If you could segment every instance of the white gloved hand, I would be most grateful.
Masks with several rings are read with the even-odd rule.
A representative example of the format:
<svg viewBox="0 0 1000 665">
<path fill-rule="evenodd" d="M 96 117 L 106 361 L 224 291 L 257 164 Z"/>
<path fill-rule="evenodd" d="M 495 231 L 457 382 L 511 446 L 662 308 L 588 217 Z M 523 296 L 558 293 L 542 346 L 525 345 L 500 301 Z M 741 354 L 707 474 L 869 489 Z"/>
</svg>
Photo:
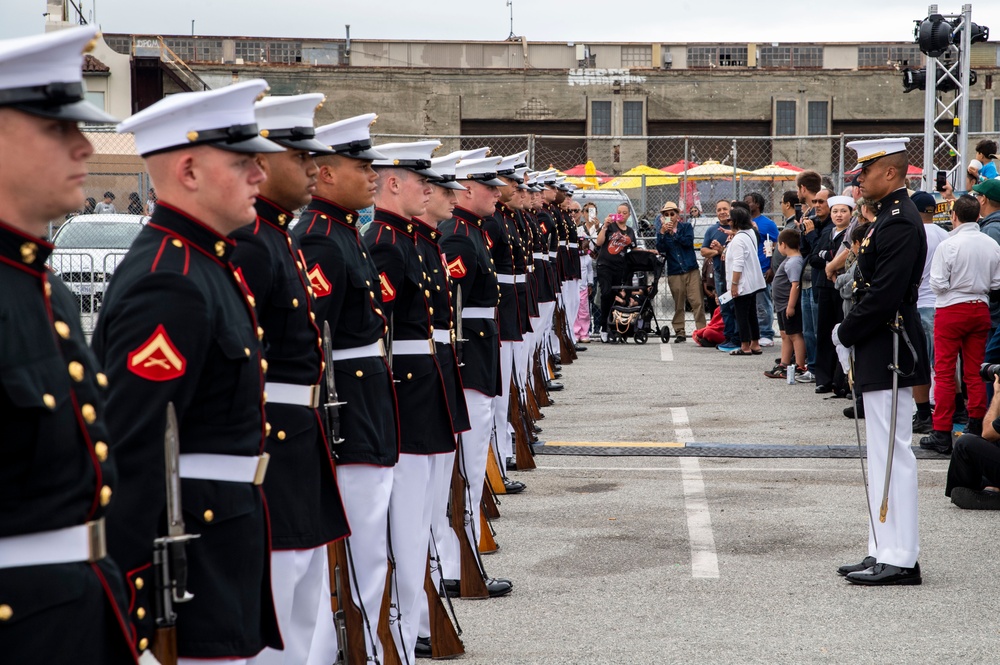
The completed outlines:
<svg viewBox="0 0 1000 665">
<path fill-rule="evenodd" d="M 831 337 L 836 349 L 837 355 L 845 375 L 850 374 L 851 358 L 853 352 L 852 348 L 845 347 L 840 340 L 838 335 L 840 324 L 836 324 L 833 329 Z"/>
</svg>

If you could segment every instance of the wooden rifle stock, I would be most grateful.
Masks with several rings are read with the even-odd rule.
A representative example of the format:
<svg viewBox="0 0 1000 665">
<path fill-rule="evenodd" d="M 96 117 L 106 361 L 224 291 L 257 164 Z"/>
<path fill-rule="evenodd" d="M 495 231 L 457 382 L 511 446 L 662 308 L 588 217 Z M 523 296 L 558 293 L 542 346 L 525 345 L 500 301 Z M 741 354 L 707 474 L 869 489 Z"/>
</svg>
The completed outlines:
<svg viewBox="0 0 1000 665">
<path fill-rule="evenodd" d="M 350 584 L 346 540 L 342 539 L 327 546 L 327 550 L 330 578 L 329 583 L 332 609 L 335 615 L 339 610 L 343 611 L 347 635 L 347 665 L 365 665 L 367 661 L 367 648 L 364 635 L 366 630 L 363 613 L 353 600 L 352 588 Z M 337 575 L 341 576 L 338 595 Z M 344 644 L 340 648 L 344 652 Z"/>
<path fill-rule="evenodd" d="M 453 658 L 465 653 L 464 646 L 458 634 L 454 625 L 448 616 L 438 591 L 434 585 L 430 570 L 430 562 L 428 562 L 424 588 L 428 603 L 432 659 L 444 659 Z"/>
<path fill-rule="evenodd" d="M 541 347 L 537 347 L 535 354 L 535 361 L 532 368 L 532 374 L 535 392 L 540 406 L 545 407 L 550 406 L 552 403 L 549 397 L 542 371 L 543 364 Z"/>
<path fill-rule="evenodd" d="M 479 511 L 481 530 L 480 536 L 479 551 L 482 554 L 492 554 L 499 550 L 499 546 L 495 539 L 491 528 L 483 512 Z"/>
<path fill-rule="evenodd" d="M 503 477 L 497 462 L 494 452 L 491 450 L 487 458 L 486 478 L 485 481 L 486 484 L 485 489 L 490 490 L 496 494 L 506 494 L 506 489 Z"/>
<path fill-rule="evenodd" d="M 536 421 L 545 417 L 541 412 L 535 396 L 528 381 L 526 388 L 523 392 L 525 398 L 526 408 L 527 412 L 531 419 Z"/>
<path fill-rule="evenodd" d="M 484 481 L 484 491 L 482 495 L 482 505 L 485 513 L 490 520 L 500 518 L 500 515 L 496 498 L 487 481 Z"/>
<path fill-rule="evenodd" d="M 512 397 L 509 401 L 509 419 L 513 426 L 514 431 L 515 457 L 518 471 L 537 468 L 533 458 L 534 453 L 530 447 L 528 436 L 528 426 L 521 411 L 519 399 L 514 399 L 520 396 L 516 394 L 516 386 L 512 381 Z"/>
<path fill-rule="evenodd" d="M 156 628 L 152 642 L 151 651 L 161 665 L 177 665 L 178 661 L 178 657 L 176 639 L 176 625 L 167 627 Z"/>
<path fill-rule="evenodd" d="M 466 481 L 459 471 L 458 465 L 461 457 L 461 451 L 456 456 L 456 465 L 453 470 L 451 501 L 451 524 L 459 542 L 461 567 L 460 592 L 462 598 L 489 598 L 489 593 L 483 577 L 484 573 L 479 567 L 477 555 L 468 536 L 464 523 L 466 490 Z"/>
<path fill-rule="evenodd" d="M 383 652 L 382 665 L 402 665 L 402 661 L 399 655 L 389 622 L 391 601 L 392 599 L 391 588 L 393 572 L 393 566 L 390 560 L 388 567 L 384 592 L 380 610 L 377 631 L 378 638 L 382 644 Z"/>
</svg>

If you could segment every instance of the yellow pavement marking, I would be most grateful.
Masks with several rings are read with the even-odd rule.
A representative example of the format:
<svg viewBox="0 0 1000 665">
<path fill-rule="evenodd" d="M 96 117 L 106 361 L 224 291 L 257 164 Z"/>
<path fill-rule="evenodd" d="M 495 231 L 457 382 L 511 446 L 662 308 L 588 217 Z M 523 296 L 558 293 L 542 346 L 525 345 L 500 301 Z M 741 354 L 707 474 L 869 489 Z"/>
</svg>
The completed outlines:
<svg viewBox="0 0 1000 665">
<path fill-rule="evenodd" d="M 623 447 L 646 448 L 681 448 L 685 447 L 685 443 L 681 442 L 578 442 L 556 441 L 546 441 L 544 446 L 561 446 L 584 447 L 609 447 L 614 448 Z"/>
</svg>

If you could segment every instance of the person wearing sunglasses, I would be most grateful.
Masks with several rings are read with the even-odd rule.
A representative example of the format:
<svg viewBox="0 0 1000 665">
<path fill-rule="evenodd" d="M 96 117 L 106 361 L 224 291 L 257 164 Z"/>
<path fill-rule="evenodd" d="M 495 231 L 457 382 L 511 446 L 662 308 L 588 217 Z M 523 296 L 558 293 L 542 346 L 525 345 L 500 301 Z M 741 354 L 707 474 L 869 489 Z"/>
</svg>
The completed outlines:
<svg viewBox="0 0 1000 665">
<path fill-rule="evenodd" d="M 700 273 L 694 249 L 694 234 L 692 224 L 682 218 L 677 204 L 673 202 L 666 202 L 660 211 L 656 245 L 657 250 L 667 258 L 667 281 L 674 303 L 674 314 L 672 322 L 675 334 L 675 343 L 686 342 L 685 325 L 685 302 L 689 303 L 694 317 L 695 329 L 705 328 L 704 304 L 701 294 L 701 284 Z"/>
</svg>

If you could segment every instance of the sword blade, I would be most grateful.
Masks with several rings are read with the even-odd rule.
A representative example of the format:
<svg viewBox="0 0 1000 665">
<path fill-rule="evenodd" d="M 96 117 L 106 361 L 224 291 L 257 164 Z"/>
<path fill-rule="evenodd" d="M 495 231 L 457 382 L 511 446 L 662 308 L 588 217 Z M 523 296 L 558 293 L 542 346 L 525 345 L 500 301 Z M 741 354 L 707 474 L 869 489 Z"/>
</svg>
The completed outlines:
<svg viewBox="0 0 1000 665">
<path fill-rule="evenodd" d="M 178 426 L 174 404 L 169 402 L 166 409 L 166 423 L 164 439 L 164 451 L 167 509 L 168 537 L 176 537 L 184 535 L 185 531 L 181 501 L 179 466 L 179 443 Z"/>
<path fill-rule="evenodd" d="M 899 336 L 894 329 L 893 334 L 893 360 L 890 369 L 892 375 L 891 408 L 888 445 L 883 493 L 880 509 L 879 520 L 882 524 L 886 522 L 893 456 L 894 452 L 896 427 L 896 413 L 898 405 L 899 376 L 898 372 L 899 352 Z M 896 322 L 898 326 L 898 313 Z"/>
</svg>

